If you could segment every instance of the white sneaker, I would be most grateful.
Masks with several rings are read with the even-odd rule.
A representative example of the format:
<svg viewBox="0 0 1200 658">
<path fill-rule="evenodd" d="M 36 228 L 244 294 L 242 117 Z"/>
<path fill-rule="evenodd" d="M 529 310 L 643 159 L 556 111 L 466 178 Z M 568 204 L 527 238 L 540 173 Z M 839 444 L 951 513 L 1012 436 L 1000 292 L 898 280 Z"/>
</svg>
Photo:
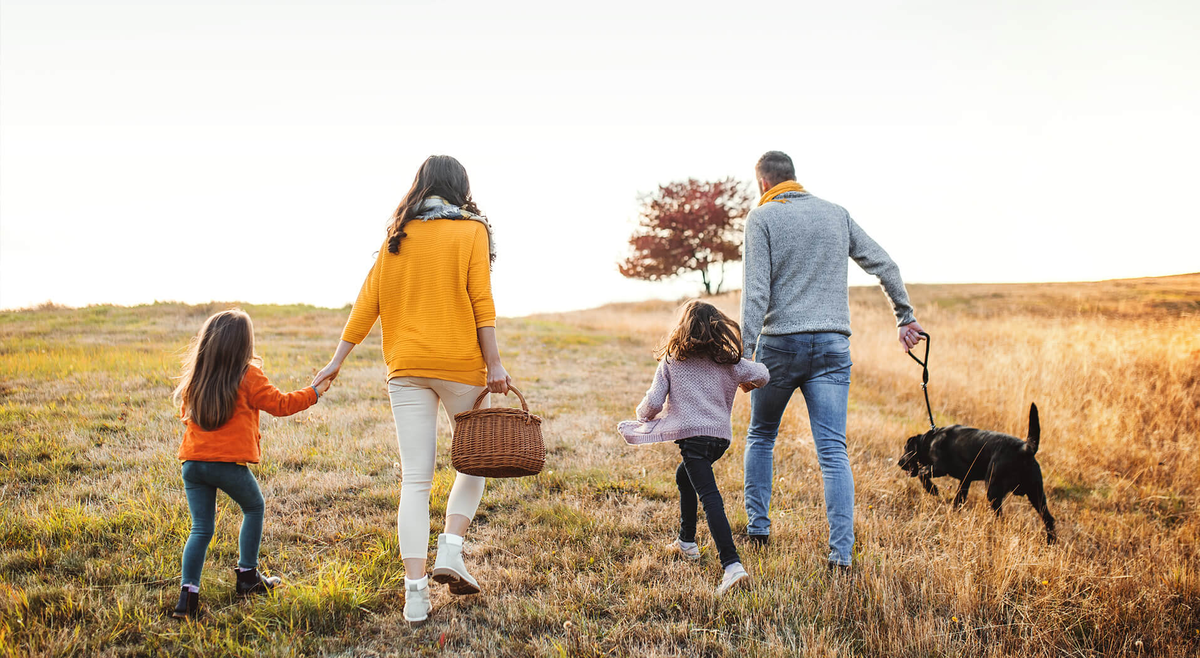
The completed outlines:
<svg viewBox="0 0 1200 658">
<path fill-rule="evenodd" d="M 426 620 L 431 610 L 430 592 L 428 586 L 428 575 L 416 581 L 405 580 L 405 604 L 403 613 L 405 621 L 411 624 L 418 624 Z"/>
<path fill-rule="evenodd" d="M 722 581 L 716 589 L 716 596 L 721 597 L 735 589 L 744 588 L 750 584 L 751 578 L 740 563 L 731 566 L 735 568 L 726 571 Z"/>
<path fill-rule="evenodd" d="M 457 595 L 467 595 L 479 593 L 481 589 L 476 579 L 468 573 L 462 555 L 463 545 L 452 540 L 444 533 L 438 536 L 438 548 L 432 575 L 434 581 L 448 585 L 451 593 Z M 458 541 L 462 539 L 455 537 Z"/>
<path fill-rule="evenodd" d="M 677 553 L 690 560 L 694 561 L 701 559 L 701 554 L 697 544 L 689 547 L 684 547 L 679 539 L 674 539 L 664 547 L 671 553 Z"/>
</svg>

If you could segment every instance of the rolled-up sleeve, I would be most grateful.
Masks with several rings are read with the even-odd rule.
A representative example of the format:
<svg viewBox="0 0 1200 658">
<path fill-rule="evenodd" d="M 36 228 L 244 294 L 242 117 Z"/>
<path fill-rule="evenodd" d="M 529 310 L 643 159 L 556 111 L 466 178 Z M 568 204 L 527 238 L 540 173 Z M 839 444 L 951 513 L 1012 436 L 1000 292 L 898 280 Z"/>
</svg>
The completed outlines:
<svg viewBox="0 0 1200 658">
<path fill-rule="evenodd" d="M 496 327 L 496 312 L 491 290 L 489 241 L 487 228 L 480 223 L 477 227 L 468 269 L 467 288 L 473 311 L 476 328 Z"/>
</svg>

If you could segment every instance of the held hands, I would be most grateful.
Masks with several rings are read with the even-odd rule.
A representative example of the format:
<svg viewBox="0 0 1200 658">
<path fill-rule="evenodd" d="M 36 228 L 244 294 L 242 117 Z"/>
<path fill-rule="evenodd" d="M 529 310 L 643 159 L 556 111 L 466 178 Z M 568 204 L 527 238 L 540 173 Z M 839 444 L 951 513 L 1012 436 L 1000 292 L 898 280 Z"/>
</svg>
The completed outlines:
<svg viewBox="0 0 1200 658">
<path fill-rule="evenodd" d="M 898 328 L 899 340 L 903 351 L 908 352 L 925 338 L 919 334 L 924 331 L 918 322 L 914 321 Z"/>
<path fill-rule="evenodd" d="M 744 382 L 739 385 L 740 390 L 746 393 L 748 393 L 760 387 L 752 382 Z"/>
<path fill-rule="evenodd" d="M 313 380 L 311 385 L 316 388 L 323 394 L 337 377 L 342 363 L 334 363 L 332 361 L 317 373 Z"/>
</svg>

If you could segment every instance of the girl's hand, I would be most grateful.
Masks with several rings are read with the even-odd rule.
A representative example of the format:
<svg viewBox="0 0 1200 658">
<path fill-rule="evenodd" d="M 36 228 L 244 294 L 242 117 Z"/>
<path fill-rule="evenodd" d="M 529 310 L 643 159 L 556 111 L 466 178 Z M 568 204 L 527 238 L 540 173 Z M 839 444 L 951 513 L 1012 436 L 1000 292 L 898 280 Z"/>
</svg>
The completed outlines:
<svg viewBox="0 0 1200 658">
<path fill-rule="evenodd" d="M 742 391 L 748 393 L 760 387 L 752 382 L 744 382 L 738 386 Z"/>
<path fill-rule="evenodd" d="M 488 366 L 487 386 L 488 392 L 506 394 L 511 386 L 511 380 L 501 363 Z"/>
<path fill-rule="evenodd" d="M 313 384 L 314 388 L 316 389 L 319 394 L 324 395 L 331 386 L 334 378 L 327 378 L 319 384 Z"/>
</svg>

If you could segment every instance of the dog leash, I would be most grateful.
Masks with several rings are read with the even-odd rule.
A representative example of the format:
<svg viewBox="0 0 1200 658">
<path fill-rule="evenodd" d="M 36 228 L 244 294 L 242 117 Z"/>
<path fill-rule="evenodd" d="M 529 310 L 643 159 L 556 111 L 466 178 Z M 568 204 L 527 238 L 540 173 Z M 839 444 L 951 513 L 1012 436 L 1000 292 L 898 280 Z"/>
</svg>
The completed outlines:
<svg viewBox="0 0 1200 658">
<path fill-rule="evenodd" d="M 920 359 L 909 350 L 905 352 L 923 368 L 922 379 L 922 388 L 926 404 L 931 430 L 937 429 L 934 420 L 929 399 L 927 387 L 929 379 L 929 369 L 928 367 L 931 338 L 928 333 L 922 331 L 918 333 L 925 338 L 925 356 L 924 361 Z"/>
</svg>

